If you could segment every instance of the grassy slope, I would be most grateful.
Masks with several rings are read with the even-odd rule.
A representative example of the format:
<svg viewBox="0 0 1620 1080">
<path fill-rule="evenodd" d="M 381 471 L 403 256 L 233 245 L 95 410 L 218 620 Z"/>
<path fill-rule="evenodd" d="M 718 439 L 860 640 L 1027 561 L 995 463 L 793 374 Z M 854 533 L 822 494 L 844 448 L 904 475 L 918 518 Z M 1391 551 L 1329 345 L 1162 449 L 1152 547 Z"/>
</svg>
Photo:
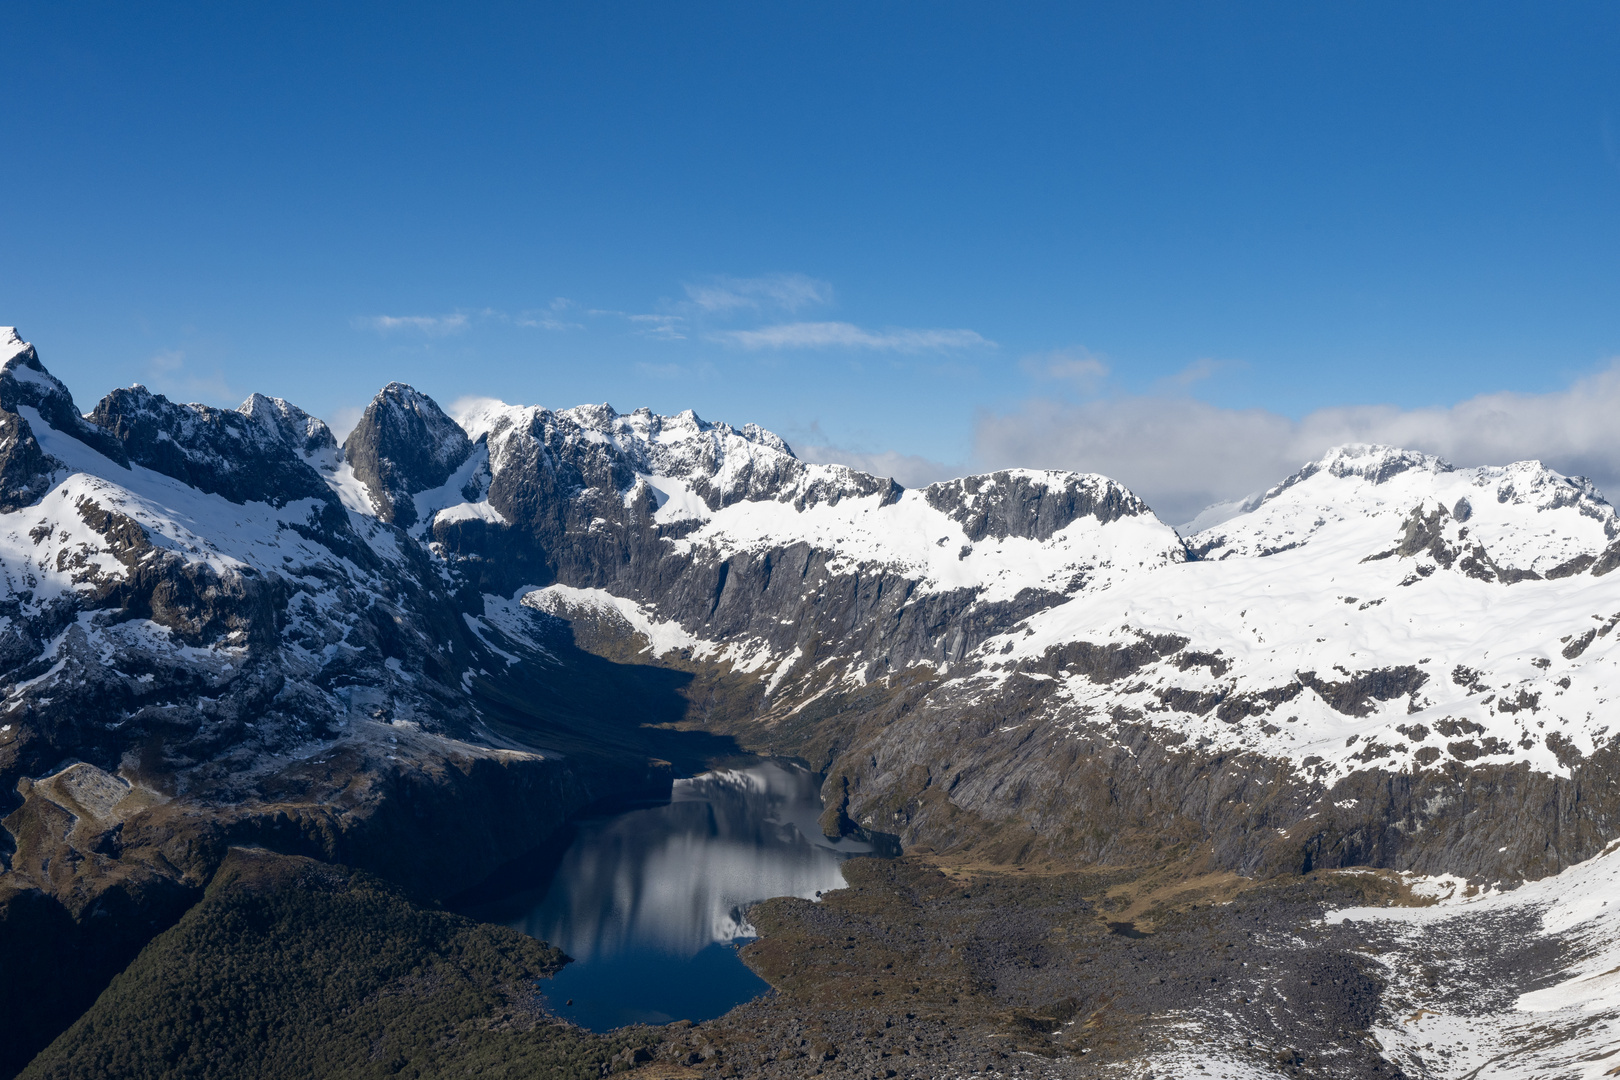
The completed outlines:
<svg viewBox="0 0 1620 1080">
<path fill-rule="evenodd" d="M 417 907 L 395 888 L 361 872 L 294 857 L 234 850 L 199 903 L 177 925 L 153 940 L 77 1022 L 41 1053 L 20 1075 L 35 1078 L 336 1078 L 461 1076 L 547 1078 L 598 1077 L 605 1062 L 627 1047 L 653 1045 L 658 1037 L 646 1028 L 600 1036 L 554 1023 L 535 1010 L 532 980 L 560 968 L 562 953 L 509 929 Z"/>
</svg>

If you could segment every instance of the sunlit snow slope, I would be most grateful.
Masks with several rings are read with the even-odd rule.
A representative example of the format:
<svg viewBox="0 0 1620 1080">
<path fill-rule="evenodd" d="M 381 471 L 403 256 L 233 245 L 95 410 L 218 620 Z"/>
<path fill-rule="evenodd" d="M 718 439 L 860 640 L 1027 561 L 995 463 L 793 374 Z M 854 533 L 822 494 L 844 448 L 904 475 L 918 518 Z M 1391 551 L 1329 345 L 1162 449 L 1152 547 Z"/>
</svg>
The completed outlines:
<svg viewBox="0 0 1620 1080">
<path fill-rule="evenodd" d="M 1436 458 L 1384 447 L 1341 447 L 1269 492 L 1256 507 L 1188 540 L 1193 559 L 1127 577 L 1106 591 L 1087 592 L 984 644 L 983 657 L 1001 673 L 1070 641 L 1128 644 L 1152 637 L 1186 638 L 1187 643 L 1119 683 L 1069 675 L 1064 694 L 1082 713 L 1127 704 L 1154 721 L 1221 747 L 1252 747 L 1333 773 L 1368 765 L 1402 768 L 1443 760 L 1520 760 L 1539 770 L 1559 771 L 1572 752 L 1589 753 L 1615 726 L 1606 706 L 1620 691 L 1620 657 L 1612 631 L 1620 618 L 1620 575 L 1608 575 L 1619 527 L 1612 507 L 1589 485 L 1527 462 L 1502 468 L 1454 469 Z"/>
<path fill-rule="evenodd" d="M 1433 906 L 1410 908 L 1353 908 L 1328 913 L 1327 922 L 1362 922 L 1384 948 L 1373 951 L 1390 983 L 1376 1035 L 1387 1056 L 1418 1078 L 1613 1077 L 1620 1045 L 1620 841 L 1598 856 L 1514 891 L 1477 890 L 1454 878 L 1414 879 L 1415 892 L 1434 901 Z M 1530 953 L 1547 957 L 1541 964 L 1504 966 L 1503 958 L 1527 944 L 1544 946 Z"/>
</svg>

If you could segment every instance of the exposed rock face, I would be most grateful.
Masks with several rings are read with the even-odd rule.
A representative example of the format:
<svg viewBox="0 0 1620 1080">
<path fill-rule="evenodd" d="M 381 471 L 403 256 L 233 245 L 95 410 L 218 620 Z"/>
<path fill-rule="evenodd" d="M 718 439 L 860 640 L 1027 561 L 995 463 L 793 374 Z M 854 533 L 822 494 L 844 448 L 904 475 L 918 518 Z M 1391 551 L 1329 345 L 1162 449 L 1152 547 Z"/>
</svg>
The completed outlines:
<svg viewBox="0 0 1620 1080">
<path fill-rule="evenodd" d="M 866 496 L 890 502 L 900 494 L 896 484 L 837 466 L 808 465 L 798 460 L 781 439 L 752 425 L 740 430 L 705 422 L 690 413 L 665 418 L 644 410 L 623 416 L 605 405 L 558 411 L 488 406 L 466 418 L 470 429 L 488 448 L 485 502 L 443 508 L 435 518 L 431 537 L 450 554 L 483 561 L 477 572 L 483 591 L 509 594 L 517 585 L 563 583 L 598 588 L 617 581 L 632 589 L 661 575 L 651 566 L 671 555 L 670 542 L 690 534 L 717 510 L 751 502 L 783 503 L 798 511 Z M 480 513 L 467 512 L 472 505 L 488 507 Z"/>
<path fill-rule="evenodd" d="M 23 778 L 47 776 L 72 758 L 157 791 L 235 803 L 248 796 L 278 755 L 384 720 L 446 735 L 468 733 L 477 720 L 463 681 L 477 672 L 505 666 L 467 626 L 426 554 L 387 526 L 346 510 L 331 476 L 338 451 L 325 425 L 284 402 L 255 396 L 236 412 L 173 404 L 140 388 L 114 393 L 85 421 L 31 348 L 22 348 L 0 370 L 0 430 L 12 433 L 4 472 L 11 501 L 1 528 L 7 589 L 0 599 L 0 675 L 9 691 L 0 715 L 0 788 L 9 791 Z"/>
<path fill-rule="evenodd" d="M 307 460 L 317 452 L 335 450 L 336 443 L 326 425 L 285 402 L 256 394 L 236 412 L 199 405 L 177 405 L 139 385 L 107 394 L 88 419 L 120 441 L 129 461 L 175 478 L 200 491 L 220 495 L 233 503 L 264 502 L 279 508 L 297 499 L 316 499 L 336 505 L 336 496 Z"/>
<path fill-rule="evenodd" d="M 411 495 L 441 486 L 467 459 L 473 450 L 467 435 L 428 397 L 397 381 L 386 386 L 371 402 L 358 426 L 345 442 L 344 452 L 356 475 L 370 490 L 380 520 L 408 528 L 417 522 L 417 513 Z"/>
<path fill-rule="evenodd" d="M 1125 516 L 1151 516 L 1150 508 L 1127 489 L 1106 477 L 1023 470 L 1004 470 L 990 475 L 969 477 L 928 486 L 923 493 L 929 504 L 963 525 L 968 540 L 976 542 L 987 538 L 1025 537 L 1044 541 L 1082 516 L 1091 516 L 1104 525 Z"/>
<path fill-rule="evenodd" d="M 7 513 L 36 503 L 49 489 L 56 464 L 45 456 L 26 421 L 14 413 L 0 412 L 0 513 Z"/>
<path fill-rule="evenodd" d="M 961 549 L 988 536 L 1047 540 L 1064 525 L 1095 508 L 1100 522 L 1118 517 L 1109 507 L 1141 507 L 1138 501 L 1107 480 L 1004 474 L 1004 490 L 978 503 L 952 488 L 907 494 L 894 483 L 841 467 L 804 464 L 778 438 L 753 427 L 738 430 L 691 416 L 659 417 L 644 410 L 626 416 L 597 405 L 563 412 L 490 407 L 467 420 L 488 451 L 487 498 L 437 509 L 427 536 L 470 592 L 508 596 L 526 585 L 601 589 L 656 606 L 660 615 L 707 642 L 723 642 L 792 664 L 815 654 L 863 655 L 881 670 L 958 659 L 985 637 L 1056 601 L 1090 565 L 1054 559 L 1062 571 L 1017 590 L 989 590 Z M 918 516 L 939 523 L 943 536 L 919 538 L 924 557 L 899 561 L 885 548 L 888 531 L 913 527 Z M 1179 540 L 1144 513 L 1158 533 L 1158 558 L 1179 557 Z M 848 541 L 866 535 L 871 555 L 858 561 L 846 555 Z M 929 578 L 931 558 L 962 583 Z M 936 502 L 969 520 L 971 531 L 931 504 Z M 745 522 L 746 539 L 724 527 L 730 517 Z"/>
</svg>

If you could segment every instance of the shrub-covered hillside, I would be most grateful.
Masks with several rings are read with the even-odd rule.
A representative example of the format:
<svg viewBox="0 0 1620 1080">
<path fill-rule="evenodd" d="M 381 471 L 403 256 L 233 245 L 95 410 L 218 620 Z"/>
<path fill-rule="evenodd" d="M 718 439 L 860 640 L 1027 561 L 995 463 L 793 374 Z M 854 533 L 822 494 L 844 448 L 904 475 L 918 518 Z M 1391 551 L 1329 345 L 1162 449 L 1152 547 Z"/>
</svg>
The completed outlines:
<svg viewBox="0 0 1620 1080">
<path fill-rule="evenodd" d="M 21 1075 L 32 1080 L 99 1077 L 134 1080 L 414 1077 L 455 1076 L 549 1078 L 598 1077 L 616 1054 L 658 1041 L 651 1029 L 628 1029 L 605 1037 L 555 1023 L 536 1009 L 533 979 L 556 972 L 567 960 L 560 952 L 514 931 L 415 906 L 392 886 L 361 872 L 289 856 L 241 850 L 233 851 L 202 899 L 176 926 L 153 940 L 77 1022 L 39 1055 Z"/>
</svg>

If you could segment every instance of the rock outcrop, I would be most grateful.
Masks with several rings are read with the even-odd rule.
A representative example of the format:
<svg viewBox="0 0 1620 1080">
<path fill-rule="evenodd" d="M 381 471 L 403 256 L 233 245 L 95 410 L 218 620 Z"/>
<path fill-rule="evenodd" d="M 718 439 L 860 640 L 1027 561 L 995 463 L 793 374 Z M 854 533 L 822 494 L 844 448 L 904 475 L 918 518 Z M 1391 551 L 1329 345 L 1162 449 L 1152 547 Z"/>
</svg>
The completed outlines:
<svg viewBox="0 0 1620 1080">
<path fill-rule="evenodd" d="M 466 433 L 428 397 L 397 381 L 382 389 L 367 408 L 359 424 L 344 442 L 344 453 L 355 474 L 369 489 L 380 520 L 408 529 L 418 521 L 413 495 L 443 485 L 473 451 Z"/>
</svg>

